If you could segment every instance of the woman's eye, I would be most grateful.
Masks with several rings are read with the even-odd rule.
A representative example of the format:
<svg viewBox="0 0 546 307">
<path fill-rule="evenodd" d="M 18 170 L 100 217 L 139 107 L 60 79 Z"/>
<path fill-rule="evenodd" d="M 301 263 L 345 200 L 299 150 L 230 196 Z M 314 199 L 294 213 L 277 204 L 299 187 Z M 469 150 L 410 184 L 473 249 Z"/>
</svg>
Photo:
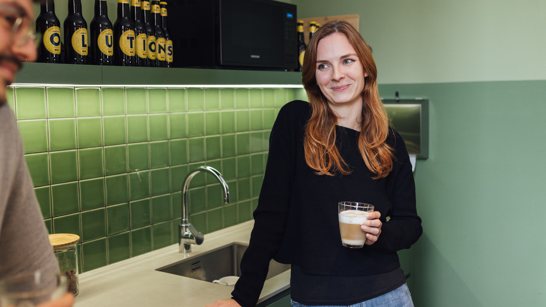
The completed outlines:
<svg viewBox="0 0 546 307">
<path fill-rule="evenodd" d="M 348 64 L 356 61 L 352 59 L 346 59 L 342 62 L 345 64 Z"/>
<path fill-rule="evenodd" d="M 327 66 L 324 64 L 319 64 L 317 68 L 319 70 L 325 69 Z"/>
</svg>

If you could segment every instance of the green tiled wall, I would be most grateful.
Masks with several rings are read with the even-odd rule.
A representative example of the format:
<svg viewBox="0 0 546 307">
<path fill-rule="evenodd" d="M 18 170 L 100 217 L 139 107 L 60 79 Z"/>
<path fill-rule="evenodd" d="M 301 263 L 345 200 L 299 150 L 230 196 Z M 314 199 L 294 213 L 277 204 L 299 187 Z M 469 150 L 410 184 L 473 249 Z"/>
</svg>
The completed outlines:
<svg viewBox="0 0 546 307">
<path fill-rule="evenodd" d="M 25 148 L 26 159 L 47 228 L 52 233 L 73 233 L 81 236 L 79 244 L 81 271 L 91 270 L 176 243 L 178 225 L 181 219 L 181 188 L 186 175 L 198 166 L 209 165 L 221 171 L 230 188 L 231 204 L 224 204 L 222 190 L 215 178 L 202 172 L 192 180 L 189 195 L 189 208 L 190 220 L 196 228 L 205 234 L 252 219 L 252 212 L 257 205 L 257 199 L 263 179 L 267 157 L 270 130 L 280 107 L 301 94 L 296 89 L 246 88 L 174 88 L 140 88 L 16 87 L 8 90 L 8 100 L 17 117 Z"/>
</svg>

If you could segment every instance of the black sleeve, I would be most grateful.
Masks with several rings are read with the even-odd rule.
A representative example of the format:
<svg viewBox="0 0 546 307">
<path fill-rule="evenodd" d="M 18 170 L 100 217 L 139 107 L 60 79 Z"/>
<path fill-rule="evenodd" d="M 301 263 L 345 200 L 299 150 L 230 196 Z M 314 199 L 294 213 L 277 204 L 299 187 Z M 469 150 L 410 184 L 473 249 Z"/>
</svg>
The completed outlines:
<svg viewBox="0 0 546 307">
<path fill-rule="evenodd" d="M 295 165 L 295 160 L 299 129 L 297 115 L 303 106 L 302 102 L 293 102 L 284 106 L 280 111 L 271 132 L 269 143 L 269 154 L 264 179 L 260 193 L 258 206 L 254 213 L 255 224 L 251 234 L 249 246 L 244 255 L 241 264 L 241 276 L 232 293 L 233 298 L 243 307 L 250 307 L 256 305 L 268 272 L 269 263 L 280 247 L 285 228 Z"/>
<path fill-rule="evenodd" d="M 397 132 L 392 129 L 390 130 L 394 140 L 392 145 L 395 150 L 394 168 L 388 176 L 389 197 L 393 208 L 390 214 L 390 221 L 386 222 L 384 217 L 380 217 L 383 223 L 382 227 L 382 231 L 377 242 L 371 245 L 370 248 L 386 252 L 395 252 L 402 249 L 407 249 L 418 240 L 422 233 L 421 218 L 417 215 L 416 204 L 415 186 L 411 164 L 408 153 L 403 140 Z"/>
</svg>

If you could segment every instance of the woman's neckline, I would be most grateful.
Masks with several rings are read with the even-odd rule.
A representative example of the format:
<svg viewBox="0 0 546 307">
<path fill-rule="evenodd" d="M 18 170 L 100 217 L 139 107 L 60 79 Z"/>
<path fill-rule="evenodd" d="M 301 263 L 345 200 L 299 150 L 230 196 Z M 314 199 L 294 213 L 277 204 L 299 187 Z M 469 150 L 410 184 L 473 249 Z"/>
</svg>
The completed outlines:
<svg viewBox="0 0 546 307">
<path fill-rule="evenodd" d="M 350 128 L 336 124 L 336 126 L 342 128 L 353 132 L 356 133 L 360 134 L 360 131 Z"/>
</svg>

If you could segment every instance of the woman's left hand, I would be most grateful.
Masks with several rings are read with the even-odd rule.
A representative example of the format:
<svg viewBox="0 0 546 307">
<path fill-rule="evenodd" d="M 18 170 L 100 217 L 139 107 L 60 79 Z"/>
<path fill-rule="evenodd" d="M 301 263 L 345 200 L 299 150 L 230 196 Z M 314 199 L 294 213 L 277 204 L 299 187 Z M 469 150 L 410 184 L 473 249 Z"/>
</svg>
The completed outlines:
<svg viewBox="0 0 546 307">
<path fill-rule="evenodd" d="M 373 211 L 368 214 L 368 220 L 364 221 L 361 225 L 361 230 L 366 232 L 366 239 L 365 244 L 370 245 L 374 244 L 378 239 L 381 233 L 382 222 L 380 220 L 381 213 L 377 211 Z"/>
</svg>

